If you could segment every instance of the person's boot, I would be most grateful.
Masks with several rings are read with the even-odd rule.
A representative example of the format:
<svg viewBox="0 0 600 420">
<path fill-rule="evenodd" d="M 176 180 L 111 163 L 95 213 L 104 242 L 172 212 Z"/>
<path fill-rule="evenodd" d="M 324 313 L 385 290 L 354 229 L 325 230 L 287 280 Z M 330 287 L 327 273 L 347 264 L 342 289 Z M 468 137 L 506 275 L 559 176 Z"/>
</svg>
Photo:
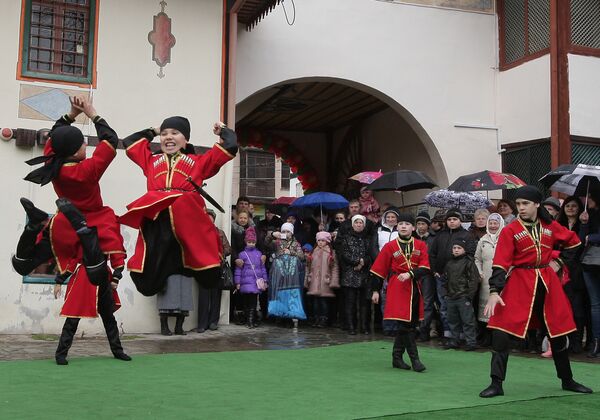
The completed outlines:
<svg viewBox="0 0 600 420">
<path fill-rule="evenodd" d="M 161 330 L 161 334 L 165 336 L 169 336 L 173 335 L 169 328 L 168 323 L 168 316 L 165 314 L 161 314 L 160 317 Z"/>
<path fill-rule="evenodd" d="M 600 356 L 600 339 L 598 338 L 594 338 L 592 342 L 591 350 L 589 354 L 586 356 L 589 358 L 595 358 Z"/>
<path fill-rule="evenodd" d="M 27 225 L 33 229 L 37 229 L 39 231 L 41 228 L 43 223 L 49 218 L 48 214 L 44 211 L 36 207 L 31 201 L 26 198 L 20 198 L 20 202 L 24 209 L 26 213 L 27 217 Z"/>
<path fill-rule="evenodd" d="M 392 354 L 392 364 L 393 368 L 403 369 L 406 370 L 410 370 L 411 366 L 404 362 L 403 355 L 406 349 L 406 334 L 398 334 L 395 339 Z"/>
<path fill-rule="evenodd" d="M 247 328 L 252 329 L 254 328 L 254 310 L 251 310 L 247 311 L 247 320 L 246 324 Z"/>
<path fill-rule="evenodd" d="M 176 335 L 188 335 L 184 332 L 183 328 L 183 324 L 185 319 L 185 316 L 180 314 L 181 315 L 177 315 L 176 319 L 176 323 L 174 331 L 175 336 Z"/>
<path fill-rule="evenodd" d="M 370 324 L 368 318 L 368 310 L 371 308 L 363 304 L 360 309 L 360 324 L 361 328 L 360 329 L 363 334 L 368 335 L 370 334 Z"/>
<path fill-rule="evenodd" d="M 405 338 L 406 349 L 408 354 L 411 361 L 412 369 L 417 372 L 422 372 L 426 370 L 426 367 L 422 363 L 419 358 L 419 356 L 416 341 L 416 335 L 414 331 L 411 331 Z"/>
<path fill-rule="evenodd" d="M 79 318 L 66 318 L 59 341 L 57 349 L 55 354 L 55 358 L 57 365 L 68 365 L 67 357 L 68 353 L 73 341 L 73 338 L 76 332 L 79 321 Z"/>
<path fill-rule="evenodd" d="M 490 385 L 482 391 L 480 392 L 479 396 L 482 398 L 490 398 L 505 395 L 502 386 L 502 380 L 496 377 L 492 376 L 492 381 Z"/>
<path fill-rule="evenodd" d="M 125 361 L 132 361 L 131 357 L 125 353 L 121 344 L 117 323 L 113 315 L 109 317 L 103 317 L 102 319 L 109 344 L 114 357 L 114 358 Z"/>
<path fill-rule="evenodd" d="M 575 381 L 571 378 L 571 379 L 562 380 L 562 389 L 565 390 L 578 393 L 593 393 L 593 390 Z"/>
</svg>

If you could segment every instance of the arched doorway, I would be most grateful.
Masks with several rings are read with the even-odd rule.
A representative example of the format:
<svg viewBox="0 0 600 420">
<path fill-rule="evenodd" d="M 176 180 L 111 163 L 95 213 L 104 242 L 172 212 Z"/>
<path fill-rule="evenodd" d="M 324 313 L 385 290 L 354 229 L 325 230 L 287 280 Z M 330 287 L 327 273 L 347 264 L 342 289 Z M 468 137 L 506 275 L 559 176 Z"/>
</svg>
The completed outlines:
<svg viewBox="0 0 600 420">
<path fill-rule="evenodd" d="M 411 113 L 398 103 L 378 90 L 352 81 L 330 78 L 305 78 L 285 81 L 258 91 L 237 105 L 236 109 L 237 121 L 236 125 L 243 145 L 245 137 L 253 138 L 252 146 L 260 146 L 262 142 L 278 137 L 280 145 L 286 143 L 285 149 L 294 151 L 280 156 L 289 166 L 303 169 L 309 167 L 314 173 L 309 187 L 338 192 L 348 197 L 357 196 L 360 184 L 347 179 L 353 174 L 365 170 L 386 172 L 397 169 L 416 169 L 427 173 L 440 185 L 447 185 L 448 180 L 443 162 L 432 140 Z M 406 203 L 417 202 L 422 196 L 422 191 L 405 195 Z M 380 199 L 393 202 L 399 200 L 395 193 L 382 193 Z"/>
</svg>

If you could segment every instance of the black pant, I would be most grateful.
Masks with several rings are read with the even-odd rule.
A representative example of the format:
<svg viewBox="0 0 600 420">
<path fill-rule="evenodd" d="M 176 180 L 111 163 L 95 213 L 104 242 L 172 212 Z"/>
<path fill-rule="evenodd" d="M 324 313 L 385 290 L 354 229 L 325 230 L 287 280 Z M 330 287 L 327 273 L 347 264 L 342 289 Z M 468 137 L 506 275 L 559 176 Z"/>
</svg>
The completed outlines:
<svg viewBox="0 0 600 420">
<path fill-rule="evenodd" d="M 370 310 L 370 301 L 367 299 L 369 294 L 367 288 L 360 288 L 344 287 L 344 308 L 346 315 L 346 322 L 349 330 L 355 330 L 356 326 L 356 314 L 358 308 L 360 313 L 358 319 L 362 330 L 369 330 Z"/>
<path fill-rule="evenodd" d="M 242 297 L 243 304 L 245 313 L 248 314 L 252 312 L 253 314 L 256 309 L 257 305 L 258 294 L 250 293 L 245 293 L 241 295 Z"/>
<path fill-rule="evenodd" d="M 198 328 L 207 329 L 212 324 L 218 324 L 220 316 L 221 296 L 221 289 L 217 288 L 206 288 L 201 284 L 199 284 L 198 305 Z"/>
<path fill-rule="evenodd" d="M 329 318 L 329 302 L 332 298 L 323 297 L 317 296 L 313 296 L 313 315 L 316 317 L 320 317 Z"/>
<path fill-rule="evenodd" d="M 505 380 L 509 351 L 510 337 L 508 333 L 498 330 L 494 330 L 492 336 L 492 348 L 491 375 L 492 379 L 501 381 Z M 572 373 L 569 360 L 567 346 L 567 337 L 564 335 L 550 339 L 553 359 L 558 377 L 563 380 L 567 380 L 572 379 Z M 546 331 L 545 319 L 543 313 L 543 308 L 546 294 L 546 290 L 542 282 L 538 281 L 533 308 L 533 313 L 543 324 Z"/>
<path fill-rule="evenodd" d="M 115 305 L 112 294 L 112 290 L 109 283 L 105 280 L 98 288 L 98 310 L 104 326 L 111 350 L 113 354 L 122 353 L 123 349 L 120 341 L 118 328 L 116 320 L 113 314 Z M 67 318 L 64 323 L 58 346 L 56 352 L 56 357 L 66 358 L 73 341 L 74 336 L 77 330 L 80 318 Z"/>
</svg>

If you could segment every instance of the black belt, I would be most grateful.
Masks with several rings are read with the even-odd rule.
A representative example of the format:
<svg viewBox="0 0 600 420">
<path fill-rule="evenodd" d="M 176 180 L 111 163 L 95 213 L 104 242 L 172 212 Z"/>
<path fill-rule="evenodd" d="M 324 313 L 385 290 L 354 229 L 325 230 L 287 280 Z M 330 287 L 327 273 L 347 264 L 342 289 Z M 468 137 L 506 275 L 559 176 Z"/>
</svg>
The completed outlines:
<svg viewBox="0 0 600 420">
<path fill-rule="evenodd" d="M 546 265 L 537 265 L 539 266 L 533 265 L 519 265 L 514 267 L 514 268 L 529 269 L 538 269 L 545 268 L 549 267 L 549 264 L 544 264 Z"/>
</svg>

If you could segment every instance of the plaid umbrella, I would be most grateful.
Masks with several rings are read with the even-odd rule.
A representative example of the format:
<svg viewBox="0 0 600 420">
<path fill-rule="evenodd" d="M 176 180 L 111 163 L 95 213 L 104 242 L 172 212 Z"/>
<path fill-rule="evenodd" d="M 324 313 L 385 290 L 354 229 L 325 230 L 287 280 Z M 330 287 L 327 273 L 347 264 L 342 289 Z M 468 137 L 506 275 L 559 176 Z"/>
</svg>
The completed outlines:
<svg viewBox="0 0 600 420">
<path fill-rule="evenodd" d="M 462 192 L 452 191 L 445 189 L 441 189 L 439 190 L 430 192 L 425 197 L 424 201 L 431 206 L 435 207 L 448 209 L 453 208 L 458 208 L 467 213 L 472 213 L 477 209 L 490 207 L 493 203 L 480 193 L 472 192 Z"/>
<path fill-rule="evenodd" d="M 452 183 L 448 188 L 448 190 L 455 191 L 487 191 L 503 189 L 515 189 L 525 185 L 525 182 L 513 174 L 496 172 L 487 170 L 461 176 Z"/>
</svg>

